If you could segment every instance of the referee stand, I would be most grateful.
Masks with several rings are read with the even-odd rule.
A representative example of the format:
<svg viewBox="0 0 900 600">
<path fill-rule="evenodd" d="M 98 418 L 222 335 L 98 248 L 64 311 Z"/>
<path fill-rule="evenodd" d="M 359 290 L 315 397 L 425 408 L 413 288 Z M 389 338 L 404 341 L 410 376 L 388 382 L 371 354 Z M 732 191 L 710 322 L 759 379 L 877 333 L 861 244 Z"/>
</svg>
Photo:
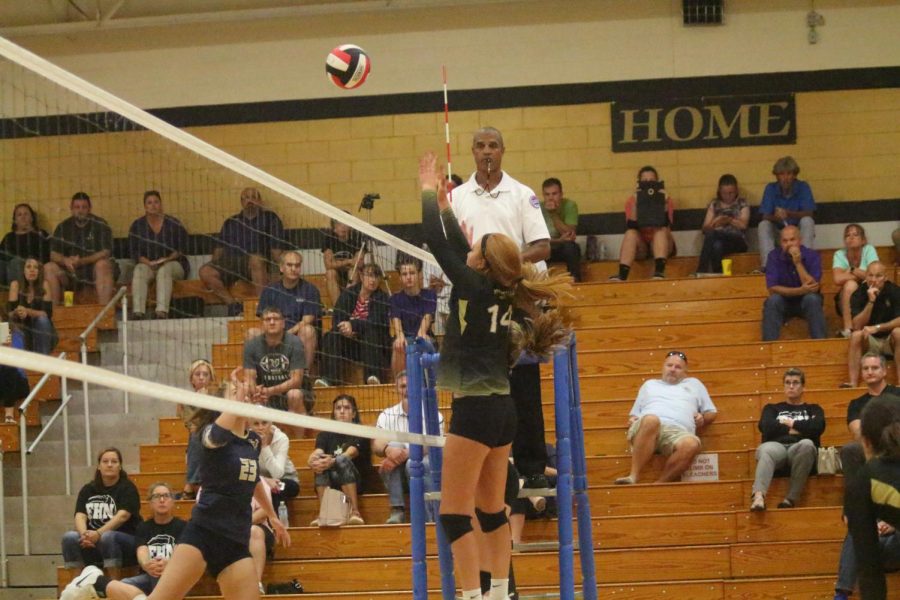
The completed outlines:
<svg viewBox="0 0 900 600">
<path fill-rule="evenodd" d="M 590 506 L 587 494 L 586 462 L 585 457 L 575 336 L 573 332 L 567 345 L 556 350 L 553 355 L 557 461 L 558 546 L 554 541 L 553 548 L 558 547 L 559 573 L 559 594 L 542 594 L 537 598 L 575 599 L 573 511 L 577 519 L 582 579 L 580 596 L 587 600 L 597 600 L 597 586 L 594 562 Z M 407 363 L 409 411 L 409 429 L 411 433 L 439 435 L 437 396 L 435 386 L 435 369 L 440 357 L 428 341 L 420 339 L 407 346 Z M 440 492 L 424 493 L 423 446 L 410 445 L 410 502 L 413 599 L 426 600 L 428 596 L 425 531 L 425 501 L 439 500 Z M 443 600 L 453 600 L 455 596 L 452 554 L 439 520 L 435 523 Z M 441 489 L 442 447 L 430 447 L 429 458 L 433 488 Z M 520 490 L 520 497 L 534 495 L 535 490 Z M 519 594 L 521 600 L 529 597 Z"/>
</svg>

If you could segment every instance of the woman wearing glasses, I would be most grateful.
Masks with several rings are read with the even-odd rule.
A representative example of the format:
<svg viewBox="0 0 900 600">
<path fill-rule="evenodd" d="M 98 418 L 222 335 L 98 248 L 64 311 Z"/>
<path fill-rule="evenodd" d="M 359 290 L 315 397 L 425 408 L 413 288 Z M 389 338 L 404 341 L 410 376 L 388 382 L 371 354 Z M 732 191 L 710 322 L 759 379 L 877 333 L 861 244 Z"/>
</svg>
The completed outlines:
<svg viewBox="0 0 900 600">
<path fill-rule="evenodd" d="M 790 368 L 783 375 L 785 401 L 766 405 L 763 409 L 758 425 L 762 438 L 762 444 L 757 448 L 756 455 L 757 464 L 755 480 L 752 488 L 751 511 L 766 511 L 765 497 L 774 475 L 779 469 L 789 469 L 790 481 L 788 493 L 777 508 L 794 508 L 815 465 L 821 436 L 826 426 L 824 412 L 820 405 L 803 402 L 805 379 L 803 371 L 797 368 Z"/>
</svg>

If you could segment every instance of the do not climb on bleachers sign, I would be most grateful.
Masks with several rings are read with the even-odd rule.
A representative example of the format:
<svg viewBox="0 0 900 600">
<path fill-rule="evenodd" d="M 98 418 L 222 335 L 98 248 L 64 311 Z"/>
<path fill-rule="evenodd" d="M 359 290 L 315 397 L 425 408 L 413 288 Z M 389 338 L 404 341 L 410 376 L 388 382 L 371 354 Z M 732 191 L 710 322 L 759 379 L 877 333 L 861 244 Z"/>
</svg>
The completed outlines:
<svg viewBox="0 0 900 600">
<path fill-rule="evenodd" d="M 681 481 L 685 482 L 706 481 L 719 481 L 719 474 L 718 453 L 701 453 L 696 456 L 691 466 L 682 474 Z"/>
</svg>

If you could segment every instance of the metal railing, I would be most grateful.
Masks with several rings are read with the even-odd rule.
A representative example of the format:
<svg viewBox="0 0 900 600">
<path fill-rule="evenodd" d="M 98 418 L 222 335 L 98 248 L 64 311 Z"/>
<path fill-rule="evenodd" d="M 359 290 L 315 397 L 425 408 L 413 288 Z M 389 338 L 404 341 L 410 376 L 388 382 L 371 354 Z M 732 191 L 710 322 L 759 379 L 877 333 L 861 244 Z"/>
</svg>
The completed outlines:
<svg viewBox="0 0 900 600">
<path fill-rule="evenodd" d="M 63 420 L 63 442 L 66 494 L 71 495 L 71 480 L 69 447 L 68 414 L 68 403 L 71 397 L 68 393 L 68 381 L 64 376 L 61 380 L 61 404 L 41 430 L 29 447 L 27 442 L 26 421 L 26 411 L 28 407 L 37 397 L 41 390 L 50 378 L 50 374 L 46 373 L 40 379 L 23 402 L 20 408 L 19 423 L 19 436 L 22 510 L 23 544 L 24 555 L 30 555 L 30 536 L 27 464 L 27 455 L 31 454 L 58 417 L 62 414 Z M 57 358 L 65 359 L 67 353 L 62 351 Z M 5 555 L 5 537 L 3 547 Z"/>
<path fill-rule="evenodd" d="M 88 354 L 87 341 L 90 334 L 108 312 L 121 298 L 122 306 L 122 336 L 123 358 L 123 373 L 128 376 L 128 339 L 127 335 L 128 321 L 127 288 L 123 285 L 113 297 L 100 311 L 94 319 L 79 336 L 80 343 L 81 361 L 84 366 L 88 364 L 87 358 Z M 89 386 L 87 381 L 82 381 L 82 385 L 84 405 L 84 420 L 86 455 L 86 466 L 91 466 L 93 458 L 90 429 Z M 129 393 L 124 391 L 124 413 L 129 413 Z"/>
</svg>

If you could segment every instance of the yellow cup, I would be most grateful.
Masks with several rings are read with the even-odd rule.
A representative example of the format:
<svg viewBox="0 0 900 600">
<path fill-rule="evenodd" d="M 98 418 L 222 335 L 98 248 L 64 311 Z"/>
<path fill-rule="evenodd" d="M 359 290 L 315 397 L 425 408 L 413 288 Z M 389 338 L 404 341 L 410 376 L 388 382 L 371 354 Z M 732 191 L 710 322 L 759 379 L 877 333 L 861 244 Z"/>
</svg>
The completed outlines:
<svg viewBox="0 0 900 600">
<path fill-rule="evenodd" d="M 74 291 L 64 291 L 64 307 L 70 307 L 74 306 Z"/>
<path fill-rule="evenodd" d="M 722 271 L 723 275 L 728 276 L 732 276 L 732 266 L 733 262 L 732 259 L 722 259 L 721 263 L 722 267 Z"/>
</svg>

